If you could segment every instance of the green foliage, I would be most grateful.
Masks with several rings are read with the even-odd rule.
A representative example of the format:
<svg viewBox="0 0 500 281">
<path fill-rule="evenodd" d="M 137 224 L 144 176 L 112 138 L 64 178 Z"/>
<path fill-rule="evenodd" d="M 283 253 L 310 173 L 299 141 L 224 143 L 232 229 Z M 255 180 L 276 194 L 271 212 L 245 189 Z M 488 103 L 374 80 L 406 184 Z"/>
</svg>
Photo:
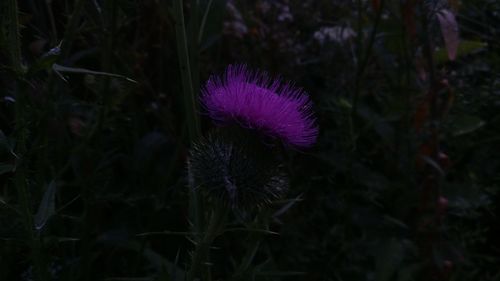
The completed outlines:
<svg viewBox="0 0 500 281">
<path fill-rule="evenodd" d="M 185 280 L 199 274 L 205 280 L 373 280 L 380 281 L 439 280 L 497 280 L 500 248 L 498 207 L 500 179 L 500 40 L 500 4 L 493 0 L 443 1 L 311 1 L 243 1 L 207 0 L 191 1 L 115 0 L 93 1 L 7 1 L 0 2 L 0 280 Z M 285 198 L 270 200 L 268 207 L 250 211 L 232 210 L 213 224 L 217 203 L 202 198 L 189 187 L 187 161 L 193 144 L 214 128 L 197 103 L 200 88 L 211 74 L 220 72 L 230 63 L 245 63 L 281 76 L 310 92 L 320 130 L 319 141 L 313 149 L 304 151 L 277 151 L 275 159 L 288 177 L 290 188 Z M 267 180 L 273 172 L 266 163 L 249 172 L 260 170 Z M 240 142 L 251 141 L 243 134 L 235 133 Z M 258 156 L 256 148 L 247 148 L 245 153 Z M 208 167 L 221 167 L 219 163 L 202 163 Z"/>
</svg>

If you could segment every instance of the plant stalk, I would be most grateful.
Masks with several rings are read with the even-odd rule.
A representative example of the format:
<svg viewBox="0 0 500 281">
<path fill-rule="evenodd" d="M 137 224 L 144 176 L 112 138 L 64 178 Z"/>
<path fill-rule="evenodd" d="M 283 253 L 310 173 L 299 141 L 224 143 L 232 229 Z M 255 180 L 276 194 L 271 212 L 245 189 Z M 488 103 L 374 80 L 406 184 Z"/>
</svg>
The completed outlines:
<svg viewBox="0 0 500 281">
<path fill-rule="evenodd" d="M 35 230 L 30 197 L 27 180 L 26 164 L 27 162 L 26 156 L 27 152 L 27 141 L 28 135 L 26 118 L 25 114 L 26 110 L 23 93 L 17 89 L 17 82 L 15 82 L 17 91 L 16 100 L 16 122 L 15 129 L 17 142 L 16 147 L 16 154 L 19 157 L 14 180 L 16 188 L 22 209 L 23 223 L 28 237 L 31 250 L 31 258 L 33 263 L 34 273 L 37 281 L 47 281 L 49 280 L 45 262 L 43 257 L 41 240 L 38 234 Z"/>
<path fill-rule="evenodd" d="M 193 254 L 190 268 L 187 277 L 187 281 L 192 281 L 203 273 L 205 275 L 202 280 L 210 280 L 210 270 L 202 270 L 204 264 L 208 262 L 209 253 L 211 245 L 214 240 L 219 234 L 224 227 L 229 207 L 220 205 L 213 210 L 211 218 L 208 226 L 206 231 L 198 242 L 197 242 L 195 250 Z"/>
<path fill-rule="evenodd" d="M 8 46 L 7 47 L 9 51 L 10 59 L 12 67 L 16 74 L 22 75 L 24 72 L 24 68 L 22 64 L 21 53 L 21 45 L 19 27 L 18 13 L 18 9 L 17 0 L 8 0 L 7 5 L 7 18 L 6 23 L 8 26 L 7 42 Z"/>
<path fill-rule="evenodd" d="M 173 14 L 175 22 L 175 26 L 178 58 L 182 83 L 184 111 L 185 113 L 185 122 L 188 130 L 188 144 L 197 140 L 201 134 L 198 116 L 197 96 L 196 92 L 199 88 L 199 78 L 193 79 L 193 74 L 198 75 L 198 32 L 199 28 L 198 23 L 199 6 L 199 1 L 196 1 L 193 14 L 191 20 L 190 30 L 193 34 L 189 38 L 189 46 L 184 17 L 183 4 L 183 0 L 173 0 Z M 189 204 L 190 216 L 193 226 L 193 230 L 199 238 L 204 227 L 204 214 L 202 202 L 200 199 L 199 191 L 189 183 Z"/>
</svg>

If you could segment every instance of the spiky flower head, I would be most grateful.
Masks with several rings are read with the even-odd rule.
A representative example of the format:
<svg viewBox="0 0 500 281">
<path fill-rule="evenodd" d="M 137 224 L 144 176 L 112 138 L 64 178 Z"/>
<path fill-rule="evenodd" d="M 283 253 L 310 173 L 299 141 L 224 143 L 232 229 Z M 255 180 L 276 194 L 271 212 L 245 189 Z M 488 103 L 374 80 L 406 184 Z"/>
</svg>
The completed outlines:
<svg viewBox="0 0 500 281">
<path fill-rule="evenodd" d="M 267 147 L 250 135 L 243 132 L 237 133 L 232 129 L 233 134 L 229 135 L 219 132 L 213 133 L 193 145 L 188 163 L 189 173 L 189 179 L 192 185 L 202 190 L 208 197 L 233 208 L 247 210 L 256 207 L 261 207 L 269 204 L 283 195 L 288 186 L 288 181 Z"/>
<path fill-rule="evenodd" d="M 313 115 L 311 102 L 307 94 L 301 89 L 279 79 L 273 79 L 263 72 L 251 71 L 244 65 L 230 65 L 222 76 L 212 76 L 206 84 L 202 92 L 201 101 L 208 114 L 216 123 L 224 125 L 231 124 L 237 124 L 248 129 L 253 129 L 266 136 L 279 139 L 284 143 L 294 147 L 303 148 L 312 146 L 316 141 L 318 130 Z"/>
</svg>

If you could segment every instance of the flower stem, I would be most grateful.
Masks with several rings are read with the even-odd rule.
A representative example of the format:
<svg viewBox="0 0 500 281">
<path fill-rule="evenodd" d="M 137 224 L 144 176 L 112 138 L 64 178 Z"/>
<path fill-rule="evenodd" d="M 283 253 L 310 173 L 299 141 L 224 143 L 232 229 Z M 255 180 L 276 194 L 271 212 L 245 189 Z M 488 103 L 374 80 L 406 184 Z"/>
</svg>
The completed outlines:
<svg viewBox="0 0 500 281">
<path fill-rule="evenodd" d="M 26 165 L 27 161 L 26 157 L 27 151 L 27 141 L 28 135 L 26 117 L 25 115 L 26 111 L 23 92 L 17 88 L 17 82 L 15 82 L 17 92 L 16 95 L 16 125 L 15 129 L 16 135 L 16 154 L 19 157 L 14 180 L 20 204 L 22 208 L 23 223 L 29 240 L 29 245 L 31 249 L 31 259 L 33 263 L 34 271 L 37 280 L 42 281 L 48 280 L 48 274 L 42 254 L 42 245 L 38 234 L 35 230 L 30 197 L 27 180 Z"/>
<path fill-rule="evenodd" d="M 191 266 L 188 273 L 187 277 L 187 281 L 192 281 L 203 272 L 205 276 L 204 280 L 208 280 L 210 275 L 210 269 L 203 270 L 203 264 L 207 263 L 210 249 L 211 245 L 213 241 L 219 234 L 224 226 L 229 208 L 221 205 L 222 206 L 218 206 L 213 210 L 207 230 L 203 235 L 197 242 L 195 250 L 192 256 Z"/>
</svg>

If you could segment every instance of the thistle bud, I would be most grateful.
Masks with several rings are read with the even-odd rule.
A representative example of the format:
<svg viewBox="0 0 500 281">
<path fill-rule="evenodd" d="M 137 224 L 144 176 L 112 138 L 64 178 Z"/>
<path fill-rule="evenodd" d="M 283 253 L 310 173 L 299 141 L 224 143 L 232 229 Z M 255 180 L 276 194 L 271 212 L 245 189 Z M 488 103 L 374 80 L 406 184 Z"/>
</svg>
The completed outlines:
<svg viewBox="0 0 500 281">
<path fill-rule="evenodd" d="M 211 134 L 200 142 L 194 144 L 190 154 L 190 158 L 188 162 L 191 182 L 195 188 L 202 189 L 204 194 L 211 200 L 216 200 L 233 208 L 244 209 L 264 206 L 281 197 L 286 190 L 288 185 L 287 179 L 282 172 L 280 167 L 275 160 L 269 148 L 251 136 L 238 134 L 226 135 L 219 132 Z"/>
</svg>

